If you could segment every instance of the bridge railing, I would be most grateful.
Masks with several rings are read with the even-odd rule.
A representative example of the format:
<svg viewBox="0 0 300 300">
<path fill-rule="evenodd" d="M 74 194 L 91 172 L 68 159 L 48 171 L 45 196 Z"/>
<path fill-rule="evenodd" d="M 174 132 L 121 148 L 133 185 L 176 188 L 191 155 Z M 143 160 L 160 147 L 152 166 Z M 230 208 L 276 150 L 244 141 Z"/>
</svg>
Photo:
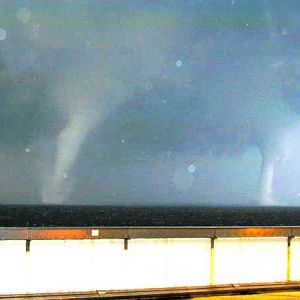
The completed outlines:
<svg viewBox="0 0 300 300">
<path fill-rule="evenodd" d="M 0 294 L 48 293 L 143 289 L 213 286 L 223 284 L 266 283 L 296 281 L 300 280 L 300 227 L 120 227 L 101 227 L 97 228 L 0 228 Z"/>
</svg>

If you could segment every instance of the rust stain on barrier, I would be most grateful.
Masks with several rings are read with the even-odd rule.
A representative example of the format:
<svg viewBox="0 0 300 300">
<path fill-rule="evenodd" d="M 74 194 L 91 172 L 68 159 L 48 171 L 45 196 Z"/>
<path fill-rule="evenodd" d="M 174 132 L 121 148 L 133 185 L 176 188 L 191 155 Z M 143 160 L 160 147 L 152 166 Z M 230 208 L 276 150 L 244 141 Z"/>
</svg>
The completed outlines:
<svg viewBox="0 0 300 300">
<path fill-rule="evenodd" d="M 247 228 L 240 228 L 236 230 L 236 232 L 235 236 L 240 237 L 279 237 L 283 236 L 282 237 L 286 236 L 287 230 L 280 228 L 275 228 L 257 227 L 251 227 Z M 225 231 L 223 235 L 226 234 L 231 234 L 231 232 L 229 232 L 223 229 L 220 230 L 223 231 Z M 222 235 L 220 231 L 219 234 Z"/>
<path fill-rule="evenodd" d="M 209 281 L 212 286 L 215 282 L 215 241 L 216 237 L 212 237 L 210 240 L 210 272 Z"/>
<path fill-rule="evenodd" d="M 53 240 L 76 239 L 136 239 L 141 238 L 145 239 L 150 238 L 208 238 L 217 237 L 221 238 L 238 237 L 277 237 L 300 236 L 300 227 L 282 227 L 277 227 L 106 227 L 62 228 L 0 228 L 0 240 Z"/>
<path fill-rule="evenodd" d="M 77 239 L 92 238 L 91 231 L 92 230 L 87 231 L 89 230 L 82 229 L 33 229 L 29 230 L 29 239 L 33 240 L 38 239 L 43 239 L 47 240 L 52 239 Z"/>
<path fill-rule="evenodd" d="M 289 281 L 291 280 L 291 242 L 293 238 L 293 236 L 288 236 L 287 241 L 287 271 L 286 280 Z"/>
</svg>

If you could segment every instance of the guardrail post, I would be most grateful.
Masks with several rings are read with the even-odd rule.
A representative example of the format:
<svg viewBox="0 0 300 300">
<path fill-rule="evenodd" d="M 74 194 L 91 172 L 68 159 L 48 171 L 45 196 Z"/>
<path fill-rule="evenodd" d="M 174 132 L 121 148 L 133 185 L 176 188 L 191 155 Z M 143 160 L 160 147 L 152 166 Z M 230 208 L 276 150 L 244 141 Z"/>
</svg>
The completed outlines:
<svg viewBox="0 0 300 300">
<path fill-rule="evenodd" d="M 215 282 L 215 243 L 216 237 L 211 237 L 210 240 L 210 276 L 209 281 L 210 285 L 213 285 Z"/>
<path fill-rule="evenodd" d="M 291 279 L 291 242 L 293 238 L 293 236 L 288 236 L 287 241 L 287 273 L 286 277 L 287 281 L 290 281 Z"/>
<path fill-rule="evenodd" d="M 26 252 L 30 252 L 30 244 L 31 240 L 27 239 L 26 242 Z"/>
<path fill-rule="evenodd" d="M 125 238 L 124 241 L 124 250 L 128 250 L 128 248 L 129 238 Z"/>
</svg>

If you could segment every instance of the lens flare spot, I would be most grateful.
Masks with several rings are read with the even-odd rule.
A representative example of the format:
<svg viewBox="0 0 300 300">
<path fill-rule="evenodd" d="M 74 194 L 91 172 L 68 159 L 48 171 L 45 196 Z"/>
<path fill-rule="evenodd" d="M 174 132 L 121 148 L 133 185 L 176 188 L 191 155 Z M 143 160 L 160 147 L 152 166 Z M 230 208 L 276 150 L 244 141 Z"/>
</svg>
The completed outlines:
<svg viewBox="0 0 300 300">
<path fill-rule="evenodd" d="M 182 66 L 183 65 L 183 61 L 181 60 L 177 60 L 176 63 L 176 67 L 178 67 L 178 68 Z"/>
<path fill-rule="evenodd" d="M 190 164 L 188 167 L 188 171 L 191 173 L 194 173 L 196 170 L 196 166 L 194 164 Z"/>
</svg>

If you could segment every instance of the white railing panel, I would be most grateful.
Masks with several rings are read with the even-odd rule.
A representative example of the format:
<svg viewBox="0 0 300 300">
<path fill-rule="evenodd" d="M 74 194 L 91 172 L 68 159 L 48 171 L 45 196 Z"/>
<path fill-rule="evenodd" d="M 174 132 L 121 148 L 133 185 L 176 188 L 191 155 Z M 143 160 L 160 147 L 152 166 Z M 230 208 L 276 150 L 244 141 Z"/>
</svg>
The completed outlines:
<svg viewBox="0 0 300 300">
<path fill-rule="evenodd" d="M 290 271 L 291 276 L 290 279 L 293 280 L 300 280 L 300 237 L 296 237 L 291 240 L 291 273 Z"/>
<path fill-rule="evenodd" d="M 30 248 L 30 262 L 28 270 L 28 292 L 35 292 L 74 291 L 87 291 L 99 288 L 95 283 L 105 281 L 107 277 L 107 272 L 111 272 L 109 268 L 109 261 L 117 261 L 123 253 L 122 248 L 123 244 L 123 240 L 86 240 L 46 241 L 32 241 Z M 99 260 L 98 257 L 102 257 L 103 264 L 96 264 Z M 116 271 L 116 266 L 111 264 L 111 268 Z"/>
<path fill-rule="evenodd" d="M 25 249 L 25 241 L 0 241 L 0 270 L 1 268 L 0 277 L 0 294 L 19 293 L 24 293 L 26 290 L 26 275 L 25 268 L 26 270 L 27 259 Z"/>
<path fill-rule="evenodd" d="M 285 281 L 287 273 L 287 238 L 223 238 L 215 241 L 215 284 L 232 283 L 270 282 L 275 281 Z"/>
<path fill-rule="evenodd" d="M 127 264 L 127 276 L 121 288 L 150 288 L 163 287 L 184 286 L 205 285 L 209 284 L 210 258 L 210 243 L 209 239 L 138 239 L 129 241 Z"/>
</svg>

